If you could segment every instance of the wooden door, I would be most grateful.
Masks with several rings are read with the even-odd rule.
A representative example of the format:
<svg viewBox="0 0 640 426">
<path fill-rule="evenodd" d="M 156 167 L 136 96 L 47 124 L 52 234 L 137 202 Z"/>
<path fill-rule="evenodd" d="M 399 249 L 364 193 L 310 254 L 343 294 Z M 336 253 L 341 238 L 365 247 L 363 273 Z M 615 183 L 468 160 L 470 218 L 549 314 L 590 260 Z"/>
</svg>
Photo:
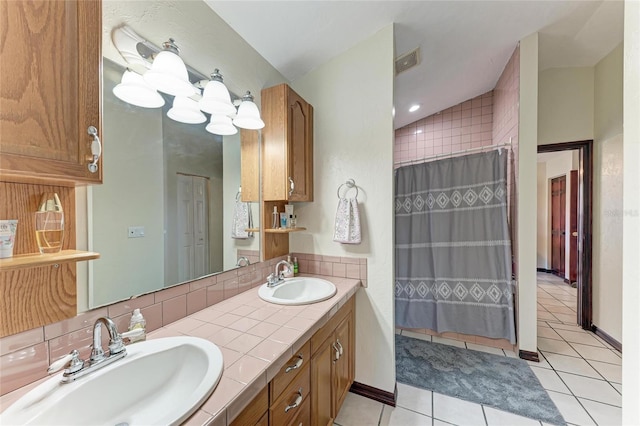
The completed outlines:
<svg viewBox="0 0 640 426">
<path fill-rule="evenodd" d="M 194 216 L 193 220 L 194 230 L 194 274 L 192 278 L 200 277 L 209 273 L 209 214 L 208 179 L 204 177 L 192 176 L 193 186 L 193 212 Z"/>
<path fill-rule="evenodd" d="M 332 423 L 333 419 L 332 412 L 333 387 L 332 372 L 337 357 L 332 347 L 333 339 L 333 334 L 321 344 L 320 348 L 311 359 L 310 368 L 311 377 L 310 375 L 311 389 L 310 393 L 311 403 L 311 424 L 315 426 L 325 426 Z"/>
<path fill-rule="evenodd" d="M 566 177 L 562 176 L 551 180 L 551 260 L 552 258 L 551 267 L 555 274 L 563 278 L 565 277 L 565 269 L 566 229 L 565 225 L 566 221 Z"/>
<path fill-rule="evenodd" d="M 351 347 L 353 327 L 352 315 L 348 315 L 340 324 L 336 329 L 335 334 L 336 340 L 336 344 L 340 352 L 340 357 L 335 364 L 335 393 L 334 416 L 337 416 L 351 385 L 353 378 L 351 363 L 353 348 Z"/>
<path fill-rule="evenodd" d="M 195 253 L 193 215 L 194 198 L 193 191 L 193 182 L 191 176 L 180 175 L 177 175 L 178 189 L 178 204 L 177 208 L 178 212 L 177 224 L 178 228 L 178 282 L 183 282 L 192 279 L 194 275 L 195 261 Z"/>
<path fill-rule="evenodd" d="M 312 184 L 313 176 L 312 151 L 313 147 L 312 142 L 313 133 L 312 118 L 313 110 L 311 106 L 295 92 L 289 88 L 288 99 L 288 138 L 289 142 L 288 151 L 288 172 L 289 186 L 293 185 L 292 191 L 288 192 L 288 200 L 293 201 L 313 201 L 313 193 Z"/>
<path fill-rule="evenodd" d="M 569 214 L 570 218 L 569 229 L 570 233 L 569 256 L 569 279 L 571 283 L 577 282 L 578 258 L 578 203 L 579 179 L 578 170 L 572 170 L 570 174 L 570 210 Z"/>
<path fill-rule="evenodd" d="M 94 174 L 88 170 L 92 140 L 87 131 L 89 126 L 95 126 L 101 135 L 101 17 L 102 13 L 100 1 L 55 1 L 34 0 L 30 1 L 0 1 L 0 56 L 0 178 L 5 181 L 73 184 L 77 182 L 102 182 L 102 164 L 98 162 L 98 170 Z"/>
</svg>

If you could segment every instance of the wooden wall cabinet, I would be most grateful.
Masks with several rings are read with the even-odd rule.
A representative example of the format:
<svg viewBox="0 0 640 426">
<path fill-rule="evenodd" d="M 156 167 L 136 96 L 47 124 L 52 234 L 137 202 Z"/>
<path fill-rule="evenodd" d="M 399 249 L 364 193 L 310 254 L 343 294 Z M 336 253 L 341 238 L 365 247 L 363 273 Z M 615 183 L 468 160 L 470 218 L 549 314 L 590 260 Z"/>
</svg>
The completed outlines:
<svg viewBox="0 0 640 426">
<path fill-rule="evenodd" d="M 286 84 L 281 84 L 261 91 L 262 116 L 265 124 L 262 134 L 263 158 L 262 163 L 263 185 L 263 200 L 268 201 L 313 201 L 313 107 L 301 97 Z"/>
<path fill-rule="evenodd" d="M 101 54 L 102 12 L 100 0 L 73 1 L 0 1 L 0 34 L 1 42 L 0 81 L 0 180 L 7 182 L 60 184 L 70 186 L 80 183 L 98 183 L 102 181 L 102 163 L 95 173 L 89 172 L 92 138 L 88 133 L 88 126 L 94 126 L 101 132 Z"/>
</svg>

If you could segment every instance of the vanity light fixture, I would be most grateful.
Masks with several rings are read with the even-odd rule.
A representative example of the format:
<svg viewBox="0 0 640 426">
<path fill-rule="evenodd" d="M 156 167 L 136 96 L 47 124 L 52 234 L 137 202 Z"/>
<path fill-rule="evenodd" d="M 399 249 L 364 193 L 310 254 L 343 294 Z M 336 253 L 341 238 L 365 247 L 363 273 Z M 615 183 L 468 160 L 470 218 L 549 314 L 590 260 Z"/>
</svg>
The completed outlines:
<svg viewBox="0 0 640 426">
<path fill-rule="evenodd" d="M 156 89 L 164 93 L 175 96 L 192 96 L 198 93 L 189 80 L 187 70 L 185 64 L 179 56 L 179 49 L 175 43 L 174 39 L 171 38 L 163 44 L 164 50 L 157 54 L 153 61 L 151 69 L 144 74 L 144 80 Z"/>
<path fill-rule="evenodd" d="M 186 96 L 176 96 L 173 102 L 173 106 L 167 113 L 168 117 L 176 121 L 188 124 L 199 124 L 206 121 L 206 117 L 199 109 L 197 102 Z"/>
<path fill-rule="evenodd" d="M 123 74 L 121 82 L 113 88 L 114 95 L 123 101 L 136 106 L 147 108 L 157 108 L 162 107 L 165 103 L 164 98 L 152 87 L 148 84 L 140 74 L 127 69 Z"/>
<path fill-rule="evenodd" d="M 219 114 L 212 114 L 210 122 L 206 127 L 205 130 L 211 133 L 219 135 L 233 135 L 238 132 L 237 128 L 233 125 L 230 117 L 225 115 Z"/>
<path fill-rule="evenodd" d="M 207 82 L 204 88 L 202 98 L 199 102 L 199 106 L 201 110 L 212 115 L 219 114 L 230 116 L 235 116 L 236 110 L 234 106 L 231 102 L 230 94 L 223 82 L 223 78 L 217 67 L 211 75 L 211 80 Z"/>
<path fill-rule="evenodd" d="M 233 124 L 240 128 L 256 130 L 264 128 L 265 124 L 261 119 L 257 105 L 253 102 L 254 98 L 248 90 L 242 98 L 242 102 L 238 108 L 238 114 L 233 120 Z"/>
<path fill-rule="evenodd" d="M 207 119 L 203 112 L 212 115 L 206 127 L 207 131 L 221 135 L 231 135 L 237 133 L 236 127 L 247 129 L 262 129 L 265 125 L 249 91 L 240 99 L 228 90 L 224 83 L 220 71 L 215 69 L 209 80 L 201 73 L 185 64 L 179 55 L 179 49 L 172 38 L 163 44 L 162 50 L 137 34 L 128 26 L 124 25 L 112 30 L 112 40 L 130 68 L 124 73 L 121 83 L 114 88 L 114 94 L 121 100 L 140 107 L 153 108 L 164 106 L 164 98 L 157 91 L 174 96 L 173 107 L 166 113 L 170 118 L 177 121 L 190 124 L 204 123 Z"/>
</svg>

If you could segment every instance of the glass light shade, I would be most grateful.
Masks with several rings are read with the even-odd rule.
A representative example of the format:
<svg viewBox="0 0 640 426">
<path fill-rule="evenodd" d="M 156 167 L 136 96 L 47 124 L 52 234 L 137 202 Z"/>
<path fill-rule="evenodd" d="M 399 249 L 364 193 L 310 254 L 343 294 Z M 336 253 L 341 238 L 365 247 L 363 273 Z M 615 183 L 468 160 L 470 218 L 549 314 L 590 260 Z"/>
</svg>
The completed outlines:
<svg viewBox="0 0 640 426">
<path fill-rule="evenodd" d="M 235 106 L 231 103 L 230 94 L 223 82 L 212 80 L 205 85 L 202 98 L 199 102 L 199 106 L 202 111 L 212 114 L 223 114 L 228 116 L 236 114 Z"/>
<path fill-rule="evenodd" d="M 219 135 L 233 135 L 237 133 L 237 129 L 232 123 L 231 118 L 225 115 L 218 114 L 214 114 L 211 118 L 210 123 L 206 126 L 206 130 L 211 133 Z"/>
<path fill-rule="evenodd" d="M 206 121 L 206 116 L 199 110 L 197 102 L 185 96 L 176 96 L 173 103 L 173 107 L 166 113 L 168 117 L 176 121 L 188 124 L 198 124 Z"/>
<path fill-rule="evenodd" d="M 259 113 L 258 109 L 255 103 L 249 100 L 243 100 L 238 109 L 237 117 L 233 119 L 233 124 L 241 128 L 245 129 L 249 129 L 256 130 L 264 128 L 265 124 L 262 120 Z"/>
<path fill-rule="evenodd" d="M 156 89 L 164 93 L 175 96 L 191 96 L 196 94 L 196 89 L 189 81 L 186 66 L 180 57 L 175 53 L 166 50 L 159 53 L 154 60 L 151 69 L 144 74 L 144 80 Z"/>
<path fill-rule="evenodd" d="M 127 70 L 123 74 L 120 84 L 116 85 L 113 90 L 114 95 L 123 101 L 136 106 L 147 108 L 156 108 L 161 107 L 166 103 L 161 95 L 152 87 L 148 84 L 140 74 Z"/>
</svg>

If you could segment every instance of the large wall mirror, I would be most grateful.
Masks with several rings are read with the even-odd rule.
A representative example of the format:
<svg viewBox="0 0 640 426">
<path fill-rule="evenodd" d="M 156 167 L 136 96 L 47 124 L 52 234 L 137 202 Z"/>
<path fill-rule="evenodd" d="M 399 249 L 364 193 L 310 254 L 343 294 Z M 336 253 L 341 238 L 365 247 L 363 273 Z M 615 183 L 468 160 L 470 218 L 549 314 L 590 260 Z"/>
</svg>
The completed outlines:
<svg viewBox="0 0 640 426">
<path fill-rule="evenodd" d="M 112 90 L 119 81 L 125 68 L 105 58 L 103 64 L 103 135 L 105 142 L 103 184 L 89 189 L 87 199 L 89 244 L 91 249 L 101 254 L 100 260 L 92 262 L 89 270 L 88 307 L 92 308 L 237 267 L 240 250 L 254 251 L 259 257 L 259 236 L 257 232 L 248 238 L 232 238 L 233 217 L 238 210 L 241 170 L 241 147 L 240 134 L 222 137 L 205 131 L 205 125 L 182 124 L 166 117 L 173 97 L 167 97 L 164 108 L 146 109 L 127 104 L 114 96 Z M 255 229 L 259 227 L 259 202 L 248 203 Z"/>
</svg>

